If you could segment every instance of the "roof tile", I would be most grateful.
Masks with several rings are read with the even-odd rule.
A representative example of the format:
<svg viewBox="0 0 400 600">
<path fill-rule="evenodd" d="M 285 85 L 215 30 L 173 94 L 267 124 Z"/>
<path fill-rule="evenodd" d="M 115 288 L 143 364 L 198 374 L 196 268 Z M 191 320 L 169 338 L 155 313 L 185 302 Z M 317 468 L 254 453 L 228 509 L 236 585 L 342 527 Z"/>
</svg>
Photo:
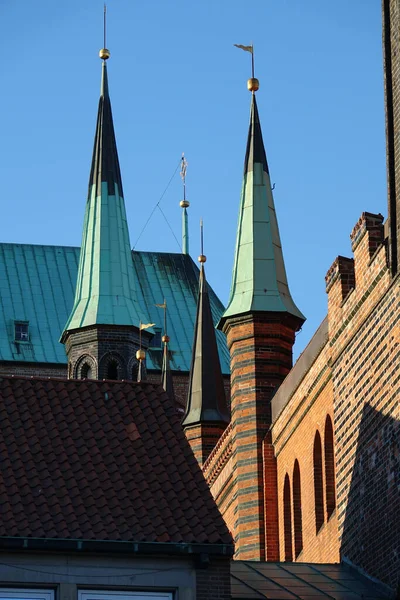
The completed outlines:
<svg viewBox="0 0 400 600">
<path fill-rule="evenodd" d="M 98 540 L 191 543 L 219 543 L 232 545 L 232 541 L 184 435 L 175 409 L 162 389 L 149 383 L 84 381 L 2 377 L 0 381 L 1 416 L 0 423 L 0 445 L 4 459 L 0 469 L 0 498 L 4 509 L 0 518 L 0 536 L 77 538 Z M 106 405 L 104 397 L 106 391 L 109 396 Z"/>
</svg>

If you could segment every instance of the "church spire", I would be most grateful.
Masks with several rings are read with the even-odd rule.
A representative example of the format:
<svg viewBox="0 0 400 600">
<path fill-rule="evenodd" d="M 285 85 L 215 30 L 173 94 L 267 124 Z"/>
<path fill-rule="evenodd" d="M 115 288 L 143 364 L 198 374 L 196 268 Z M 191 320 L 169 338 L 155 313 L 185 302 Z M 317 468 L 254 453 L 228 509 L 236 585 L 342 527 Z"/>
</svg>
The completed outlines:
<svg viewBox="0 0 400 600">
<path fill-rule="evenodd" d="M 106 62 L 111 53 L 104 47 L 99 54 L 102 61 L 102 74 L 99 104 L 83 231 L 80 259 L 74 305 L 63 334 L 63 341 L 68 331 L 92 325 L 111 325 L 138 326 L 142 316 L 135 290 L 135 279 L 119 163 L 110 101 Z"/>
<path fill-rule="evenodd" d="M 226 403 L 224 387 L 217 347 L 215 330 L 212 316 L 204 267 L 206 259 L 201 248 L 201 255 L 199 256 L 200 268 L 199 289 L 192 355 L 192 360 L 189 378 L 188 397 L 186 412 L 182 423 L 185 428 L 195 425 L 212 423 L 222 425 L 224 429 L 230 420 Z"/>
<path fill-rule="evenodd" d="M 248 88 L 252 93 L 249 129 L 245 159 L 234 264 L 230 297 L 227 309 L 223 315 L 219 326 L 222 327 L 226 319 L 252 312 L 285 312 L 297 318 L 300 324 L 304 322 L 305 318 L 296 306 L 289 291 L 275 209 L 267 160 L 262 135 L 255 93 L 259 86 L 258 80 L 253 77 L 248 81 Z"/>
</svg>

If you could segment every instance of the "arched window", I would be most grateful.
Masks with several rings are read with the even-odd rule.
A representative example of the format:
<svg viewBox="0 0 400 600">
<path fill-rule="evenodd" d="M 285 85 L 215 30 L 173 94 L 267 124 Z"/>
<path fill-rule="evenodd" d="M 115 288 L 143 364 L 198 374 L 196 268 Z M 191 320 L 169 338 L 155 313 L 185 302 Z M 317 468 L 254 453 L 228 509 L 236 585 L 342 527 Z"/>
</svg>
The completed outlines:
<svg viewBox="0 0 400 600">
<path fill-rule="evenodd" d="M 336 506 L 335 489 L 335 477 L 334 454 L 333 431 L 332 422 L 329 414 L 326 419 L 325 425 L 324 446 L 325 468 L 326 503 L 327 519 L 329 519 L 333 512 Z"/>
<path fill-rule="evenodd" d="M 300 469 L 297 458 L 294 465 L 293 476 L 293 510 L 294 532 L 294 537 L 295 557 L 297 558 L 301 552 L 303 548 L 302 525 L 301 491 Z"/>
<path fill-rule="evenodd" d="M 292 534 L 291 511 L 291 501 L 290 482 L 288 474 L 286 474 L 284 482 L 283 504 L 284 512 L 284 539 L 285 557 L 285 561 L 293 561 L 292 546 Z"/>
<path fill-rule="evenodd" d="M 87 363 L 86 363 L 82 366 L 81 371 L 81 378 L 84 379 L 91 379 L 92 377 L 92 371 L 91 366 Z"/>
<path fill-rule="evenodd" d="M 118 363 L 115 359 L 111 359 L 113 360 L 110 360 L 107 366 L 107 377 L 105 378 L 112 380 L 118 380 Z"/>
<path fill-rule="evenodd" d="M 322 454 L 321 439 L 319 432 L 317 430 L 314 441 L 313 457 L 314 471 L 314 487 L 315 509 L 315 513 L 316 533 L 319 531 L 324 522 L 323 488 Z"/>
</svg>

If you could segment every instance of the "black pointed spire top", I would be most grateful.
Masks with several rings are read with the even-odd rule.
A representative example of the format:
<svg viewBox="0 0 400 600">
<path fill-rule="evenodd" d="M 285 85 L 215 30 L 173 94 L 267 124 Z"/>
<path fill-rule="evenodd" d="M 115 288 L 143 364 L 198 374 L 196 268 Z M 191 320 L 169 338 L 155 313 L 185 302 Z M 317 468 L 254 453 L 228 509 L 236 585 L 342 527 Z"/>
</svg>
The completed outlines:
<svg viewBox="0 0 400 600">
<path fill-rule="evenodd" d="M 97 122 L 89 184 L 89 193 L 94 184 L 97 190 L 97 195 L 100 195 L 102 181 L 108 183 L 108 194 L 123 196 L 123 190 L 115 135 L 113 121 L 111 105 L 109 94 L 106 60 L 103 60 L 102 70 L 101 91 L 99 102 Z"/>
<path fill-rule="evenodd" d="M 217 346 L 215 330 L 211 312 L 209 297 L 205 275 L 204 267 L 201 263 L 197 309 L 191 367 L 189 379 L 188 398 L 185 416 L 182 423 L 184 427 L 202 423 L 216 423 L 229 424 L 229 414 L 227 406 Z M 201 255 L 202 263 L 205 261 L 205 257 Z"/>
<path fill-rule="evenodd" d="M 249 130 L 247 144 L 244 166 L 244 171 L 245 175 L 248 171 L 253 171 L 253 167 L 255 163 L 263 164 L 263 170 L 269 174 L 268 165 L 263 140 L 257 105 L 255 93 L 252 93 L 251 109 Z"/>
</svg>

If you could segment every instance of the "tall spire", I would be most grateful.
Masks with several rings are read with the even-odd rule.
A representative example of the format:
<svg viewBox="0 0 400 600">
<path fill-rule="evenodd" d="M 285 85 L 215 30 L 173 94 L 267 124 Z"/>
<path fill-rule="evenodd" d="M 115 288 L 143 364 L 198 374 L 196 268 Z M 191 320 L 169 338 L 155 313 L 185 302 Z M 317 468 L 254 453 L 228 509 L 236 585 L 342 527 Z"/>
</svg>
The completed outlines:
<svg viewBox="0 0 400 600">
<path fill-rule="evenodd" d="M 201 253 L 199 257 L 200 267 L 199 289 L 192 355 L 192 360 L 189 378 L 188 397 L 186 412 L 182 423 L 185 428 L 193 425 L 213 423 L 225 426 L 229 423 L 229 413 L 227 407 L 223 382 L 217 346 L 215 330 L 211 311 L 204 266 L 206 259 L 201 248 Z"/>
<path fill-rule="evenodd" d="M 181 165 L 181 170 L 180 174 L 183 182 L 183 199 L 180 203 L 182 210 L 182 254 L 189 254 L 189 241 L 188 220 L 188 216 L 187 209 L 190 205 L 186 198 L 186 180 L 187 162 L 184 154 L 182 154 Z"/>
<path fill-rule="evenodd" d="M 68 330 L 73 330 L 92 325 L 114 325 L 137 326 L 142 316 L 135 289 L 134 272 L 120 170 L 109 93 L 106 61 L 111 53 L 104 47 L 99 54 L 102 59 L 102 79 L 97 121 L 84 222 L 81 251 L 74 305 L 64 331 L 63 338 Z"/>
<path fill-rule="evenodd" d="M 249 131 L 245 159 L 234 264 L 229 304 L 219 324 L 221 328 L 228 317 L 232 317 L 251 312 L 286 312 L 298 318 L 301 324 L 306 319 L 296 306 L 289 291 L 275 209 L 267 160 L 262 135 L 255 93 L 259 86 L 258 80 L 253 77 L 248 81 L 248 88 L 252 93 Z"/>
</svg>

